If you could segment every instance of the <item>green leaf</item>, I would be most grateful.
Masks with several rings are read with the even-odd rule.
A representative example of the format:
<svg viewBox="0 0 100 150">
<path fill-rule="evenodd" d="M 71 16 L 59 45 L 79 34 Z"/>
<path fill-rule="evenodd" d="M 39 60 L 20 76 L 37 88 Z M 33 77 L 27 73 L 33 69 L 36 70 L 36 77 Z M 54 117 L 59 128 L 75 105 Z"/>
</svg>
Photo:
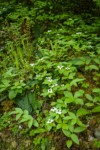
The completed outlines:
<svg viewBox="0 0 100 150">
<path fill-rule="evenodd" d="M 36 127 L 40 127 L 39 126 L 38 122 L 34 119 L 33 121 L 33 125 Z"/>
<path fill-rule="evenodd" d="M 42 143 L 41 146 L 41 150 L 46 150 L 46 146 L 45 143 Z"/>
<path fill-rule="evenodd" d="M 99 93 L 100 95 L 100 88 L 94 88 L 93 91 L 95 93 Z"/>
<path fill-rule="evenodd" d="M 26 122 L 34 119 L 33 118 L 31 115 L 25 115 L 25 114 L 21 117 L 23 118 L 19 121 L 22 123 L 22 122 Z"/>
<path fill-rule="evenodd" d="M 27 94 L 28 100 L 30 104 L 31 105 L 33 110 L 36 111 L 36 110 L 41 108 L 42 104 L 42 101 L 38 101 L 36 98 L 37 93 L 34 91 L 34 93 L 29 93 Z"/>
<path fill-rule="evenodd" d="M 88 107 L 94 106 L 94 103 L 86 103 L 85 105 Z"/>
<path fill-rule="evenodd" d="M 3 86 L 6 88 L 10 86 L 9 82 L 10 84 L 10 81 L 5 79 L 1 82 L 3 83 L 2 87 Z"/>
<path fill-rule="evenodd" d="M 71 134 L 71 137 L 72 141 L 76 143 L 77 144 L 79 144 L 79 140 L 76 134 Z"/>
<path fill-rule="evenodd" d="M 71 123 L 67 124 L 69 125 L 69 131 L 72 132 L 74 131 L 74 125 Z M 73 120 L 72 121 L 73 123 Z"/>
<path fill-rule="evenodd" d="M 56 102 L 52 102 L 51 105 L 52 106 L 56 105 Z"/>
<path fill-rule="evenodd" d="M 100 70 L 98 69 L 100 68 L 95 65 L 89 65 L 91 66 L 86 66 L 85 70 L 91 70 L 89 71 L 94 70 Z"/>
<path fill-rule="evenodd" d="M 86 98 L 91 101 L 93 100 L 92 96 L 89 94 L 85 94 Z"/>
<path fill-rule="evenodd" d="M 23 110 L 20 108 L 15 108 L 15 111 L 18 113 L 23 113 Z"/>
<path fill-rule="evenodd" d="M 85 130 L 87 128 L 83 127 L 76 127 L 74 130 L 74 132 L 79 133 Z"/>
<path fill-rule="evenodd" d="M 63 118 L 65 119 L 63 120 L 67 120 L 65 121 L 70 120 L 73 118 L 71 116 L 67 116 Z"/>
<path fill-rule="evenodd" d="M 63 101 L 64 100 L 59 99 L 58 98 L 57 103 L 61 103 L 62 105 Z"/>
<path fill-rule="evenodd" d="M 31 128 L 33 124 L 33 119 L 32 119 L 28 121 L 28 127 Z"/>
<path fill-rule="evenodd" d="M 80 91 L 76 91 L 74 95 L 75 98 L 77 98 L 81 96 L 83 96 L 84 92 L 83 90 L 78 90 Z"/>
<path fill-rule="evenodd" d="M 15 108 L 15 111 L 12 111 L 10 114 L 10 115 L 15 114 L 23 114 L 23 110 L 20 108 Z"/>
<path fill-rule="evenodd" d="M 71 122 L 71 125 L 75 125 L 77 122 L 77 118 L 73 118 Z"/>
<path fill-rule="evenodd" d="M 75 72 L 73 72 L 69 74 L 68 79 L 73 79 L 75 75 Z M 71 87 L 72 86 L 68 86 L 67 90 L 68 88 L 70 91 Z"/>
<path fill-rule="evenodd" d="M 83 108 L 79 108 L 81 109 L 78 109 L 77 114 L 77 116 L 83 116 L 89 113 L 89 111 Z"/>
<path fill-rule="evenodd" d="M 75 65 L 79 65 L 79 66 L 83 64 L 84 64 L 84 60 L 81 59 L 83 58 L 74 58 L 71 62 Z"/>
<path fill-rule="evenodd" d="M 12 99 L 16 97 L 17 93 L 15 90 L 10 90 L 9 93 L 9 99 Z"/>
<path fill-rule="evenodd" d="M 30 131 L 30 136 L 35 136 L 33 135 L 40 133 L 38 134 L 46 132 L 46 129 L 38 128 L 36 129 L 34 131 L 34 129 Z"/>
<path fill-rule="evenodd" d="M 28 116 L 24 117 L 20 120 L 20 123 L 26 122 L 30 119 L 27 117 Z"/>
<path fill-rule="evenodd" d="M 98 64 L 100 64 L 100 59 L 99 58 L 95 58 L 94 61 Z"/>
<path fill-rule="evenodd" d="M 52 128 L 52 125 L 47 125 L 46 128 L 49 132 Z"/>
<path fill-rule="evenodd" d="M 67 140 L 66 143 L 66 144 L 69 149 L 72 145 L 72 140 Z"/>
<path fill-rule="evenodd" d="M 71 92 L 67 91 L 64 92 L 65 97 L 72 98 L 73 100 L 73 94 Z"/>
<path fill-rule="evenodd" d="M 72 103 L 74 100 L 74 98 L 73 98 L 69 97 L 71 98 L 66 98 L 65 101 L 67 103 Z"/>
<path fill-rule="evenodd" d="M 24 115 L 28 116 L 27 115 L 29 114 L 28 110 L 24 110 L 23 114 L 24 112 Z"/>
<path fill-rule="evenodd" d="M 100 112 L 100 106 L 95 107 L 93 110 L 92 108 L 92 112 L 97 113 L 95 112 Z"/>
<path fill-rule="evenodd" d="M 85 129 L 86 125 L 82 123 L 83 122 L 78 119 L 77 123 L 80 127 L 84 127 Z"/>
<path fill-rule="evenodd" d="M 20 119 L 19 118 L 23 115 L 21 114 L 17 114 L 16 117 L 16 121 Z"/>
<path fill-rule="evenodd" d="M 83 99 L 79 98 L 76 98 L 75 101 L 76 105 L 77 104 L 83 105 L 84 103 Z"/>
<path fill-rule="evenodd" d="M 70 137 L 71 134 L 70 131 L 63 129 L 62 128 L 63 133 L 68 137 Z"/>
<path fill-rule="evenodd" d="M 68 130 L 69 126 L 68 128 L 68 124 L 63 123 L 62 125 L 62 129 Z"/>
<path fill-rule="evenodd" d="M 62 128 L 62 124 L 57 124 L 57 127 L 55 128 L 59 129 Z"/>
<path fill-rule="evenodd" d="M 21 98 L 16 100 L 17 105 L 24 110 L 28 110 L 29 113 L 33 112 L 32 111 L 32 106 L 29 101 L 29 99 L 27 95 L 23 96 L 25 97 L 21 97 Z"/>
<path fill-rule="evenodd" d="M 85 79 L 81 79 L 77 78 L 73 80 L 72 80 L 70 84 L 70 86 L 76 85 L 74 86 L 76 86 L 78 81 L 79 82 L 86 80 Z"/>
<path fill-rule="evenodd" d="M 73 117 L 71 118 L 76 118 L 76 115 L 74 113 L 70 112 L 68 112 L 69 116 Z"/>
</svg>

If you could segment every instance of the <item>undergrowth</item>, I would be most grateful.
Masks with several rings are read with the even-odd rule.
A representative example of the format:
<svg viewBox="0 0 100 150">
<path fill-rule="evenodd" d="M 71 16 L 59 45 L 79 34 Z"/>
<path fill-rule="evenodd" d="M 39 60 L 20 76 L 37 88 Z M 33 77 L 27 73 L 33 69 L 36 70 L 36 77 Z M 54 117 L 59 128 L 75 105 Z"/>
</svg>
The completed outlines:
<svg viewBox="0 0 100 150">
<path fill-rule="evenodd" d="M 68 148 L 70 148 L 74 142 L 79 145 L 80 141 L 79 137 L 81 132 L 87 129 L 88 120 L 92 114 L 100 112 L 100 43 L 99 45 L 100 37 L 99 38 L 100 32 L 99 26 L 100 22 L 98 17 L 92 15 L 87 12 L 87 14 L 76 15 L 70 12 L 66 13 L 64 9 L 62 14 L 55 13 L 50 3 L 39 1 L 34 3 L 34 9 L 31 7 L 26 7 L 20 3 L 15 6 L 12 2 L 9 6 L 5 5 L 1 12 L 4 16 L 0 18 L 2 21 L 1 34 L 3 38 L 1 42 L 0 59 L 0 67 L 1 71 L 0 78 L 0 95 L 1 113 L 6 112 L 0 119 L 0 131 L 8 127 L 13 130 L 16 135 L 18 130 L 14 129 L 14 124 L 21 126 L 22 134 L 26 134 L 28 132 L 33 138 L 33 142 L 35 146 L 41 145 L 41 149 L 45 150 L 52 140 L 55 134 L 57 134 L 65 136 L 65 143 Z M 16 11 L 13 11 L 10 5 L 14 5 Z M 89 16 L 88 23 L 85 18 Z M 9 118 L 12 125 L 12 128 L 9 123 Z M 49 11 L 45 14 L 47 7 Z M 8 12 L 5 18 L 5 15 Z"/>
</svg>

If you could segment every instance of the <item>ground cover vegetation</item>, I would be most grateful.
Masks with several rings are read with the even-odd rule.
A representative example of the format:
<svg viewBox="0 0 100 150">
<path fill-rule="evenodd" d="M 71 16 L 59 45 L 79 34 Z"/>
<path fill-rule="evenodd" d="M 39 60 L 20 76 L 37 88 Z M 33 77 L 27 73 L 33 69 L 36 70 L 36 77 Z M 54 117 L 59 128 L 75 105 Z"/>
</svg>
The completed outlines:
<svg viewBox="0 0 100 150">
<path fill-rule="evenodd" d="M 0 101 L 0 149 L 4 150 L 8 148 L 9 150 L 18 149 L 23 150 L 26 148 L 32 150 L 58 150 L 65 149 L 78 150 L 87 149 L 96 150 L 100 148 L 100 72 L 100 17 L 99 19 L 100 11 L 99 0 L 95 1 L 89 0 L 82 0 L 78 1 L 74 0 L 54 0 L 36 0 L 38 1 L 30 0 L 16 0 L 4 1 L 0 0 L 0 20 L 1 24 L 0 29 Z"/>
</svg>

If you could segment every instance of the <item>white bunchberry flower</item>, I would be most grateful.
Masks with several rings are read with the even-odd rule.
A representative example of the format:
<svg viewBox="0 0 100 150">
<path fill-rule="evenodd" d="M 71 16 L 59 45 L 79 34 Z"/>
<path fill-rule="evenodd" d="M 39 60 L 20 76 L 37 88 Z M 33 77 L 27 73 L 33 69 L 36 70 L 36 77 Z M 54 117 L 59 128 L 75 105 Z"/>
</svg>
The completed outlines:
<svg viewBox="0 0 100 150">
<path fill-rule="evenodd" d="M 37 74 L 36 77 L 40 77 L 41 76 Z"/>
<path fill-rule="evenodd" d="M 19 125 L 19 129 L 22 129 L 22 127 L 23 126 Z"/>
<path fill-rule="evenodd" d="M 78 33 L 75 33 L 79 35 L 83 33 L 81 32 L 77 32 Z"/>
<path fill-rule="evenodd" d="M 46 32 L 51 32 L 53 30 L 49 30 Z"/>
<path fill-rule="evenodd" d="M 52 87 L 51 89 L 48 89 L 48 93 L 53 93 Z"/>
<path fill-rule="evenodd" d="M 89 48 L 93 48 L 93 46 L 91 45 L 89 45 Z"/>
<path fill-rule="evenodd" d="M 47 80 L 50 82 L 54 81 L 50 78 Z"/>
<path fill-rule="evenodd" d="M 64 66 L 57 66 L 57 68 L 61 70 L 63 67 Z"/>
<path fill-rule="evenodd" d="M 61 114 L 62 112 L 62 110 L 60 109 L 55 108 L 57 107 L 53 107 L 53 109 L 52 107 L 50 111 L 55 112 L 57 114 Z"/>
<path fill-rule="evenodd" d="M 54 87 L 58 86 L 58 84 L 53 84 L 51 87 L 53 88 Z"/>
<path fill-rule="evenodd" d="M 53 122 L 54 120 L 53 119 L 49 119 L 47 122 L 48 124 Z"/>
<path fill-rule="evenodd" d="M 88 44 L 89 44 L 93 43 L 89 41 Z"/>
<path fill-rule="evenodd" d="M 67 70 L 70 70 L 70 68 L 68 67 L 64 68 Z"/>
<path fill-rule="evenodd" d="M 61 110 L 57 109 L 56 112 L 57 114 L 61 114 L 63 112 Z"/>
<path fill-rule="evenodd" d="M 34 92 L 34 89 L 32 89 L 31 92 Z"/>
<path fill-rule="evenodd" d="M 81 29 L 79 28 L 78 26 L 77 30 Z"/>
<path fill-rule="evenodd" d="M 50 82 L 54 81 L 50 78 L 52 77 L 46 77 L 49 82 Z"/>
<path fill-rule="evenodd" d="M 70 20 L 72 20 L 72 18 L 67 19 Z"/>
<path fill-rule="evenodd" d="M 54 80 L 50 79 L 47 81 L 51 82 Z"/>
<path fill-rule="evenodd" d="M 45 58 L 41 58 L 39 59 L 37 60 L 40 61 L 41 61 Z"/>
<path fill-rule="evenodd" d="M 30 66 L 34 66 L 36 64 L 32 63 L 31 62 Z"/>
<path fill-rule="evenodd" d="M 43 59 L 44 58 L 39 58 L 41 59 L 37 60 L 41 62 Z"/>
<path fill-rule="evenodd" d="M 46 77 L 47 80 L 50 80 L 52 78 L 50 77 Z"/>
<path fill-rule="evenodd" d="M 56 109 L 58 108 L 54 107 L 53 108 L 52 107 L 50 111 L 55 112 L 58 110 Z"/>
</svg>

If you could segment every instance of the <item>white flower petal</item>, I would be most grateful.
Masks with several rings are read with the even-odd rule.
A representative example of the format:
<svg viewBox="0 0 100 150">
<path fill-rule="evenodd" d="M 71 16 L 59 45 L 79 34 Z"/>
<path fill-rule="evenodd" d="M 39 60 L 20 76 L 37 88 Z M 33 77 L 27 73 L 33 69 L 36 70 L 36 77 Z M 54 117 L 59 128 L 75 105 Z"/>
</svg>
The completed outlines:
<svg viewBox="0 0 100 150">
<path fill-rule="evenodd" d="M 56 86 L 58 86 L 58 84 L 53 85 Z"/>
<path fill-rule="evenodd" d="M 48 93 L 53 93 L 53 90 L 52 89 L 48 89 Z"/>
<path fill-rule="evenodd" d="M 68 67 L 64 68 L 67 70 L 70 70 L 70 68 Z"/>
<path fill-rule="evenodd" d="M 49 30 L 46 32 L 51 32 L 53 30 Z"/>
<path fill-rule="evenodd" d="M 58 110 L 56 109 L 58 108 L 54 107 L 53 108 L 52 107 L 50 111 L 55 112 Z"/>
<path fill-rule="evenodd" d="M 32 63 L 31 62 L 30 66 L 34 66 L 36 64 Z"/>
<path fill-rule="evenodd" d="M 64 66 L 57 66 L 57 68 L 61 70 Z"/>
<path fill-rule="evenodd" d="M 78 32 L 75 34 L 79 34 L 77 35 L 82 34 L 82 32 Z"/>
<path fill-rule="evenodd" d="M 56 112 L 57 114 L 61 114 L 62 112 L 59 108 Z"/>
<path fill-rule="evenodd" d="M 54 120 L 53 119 L 49 119 L 47 122 L 48 124 L 53 122 Z"/>
</svg>

